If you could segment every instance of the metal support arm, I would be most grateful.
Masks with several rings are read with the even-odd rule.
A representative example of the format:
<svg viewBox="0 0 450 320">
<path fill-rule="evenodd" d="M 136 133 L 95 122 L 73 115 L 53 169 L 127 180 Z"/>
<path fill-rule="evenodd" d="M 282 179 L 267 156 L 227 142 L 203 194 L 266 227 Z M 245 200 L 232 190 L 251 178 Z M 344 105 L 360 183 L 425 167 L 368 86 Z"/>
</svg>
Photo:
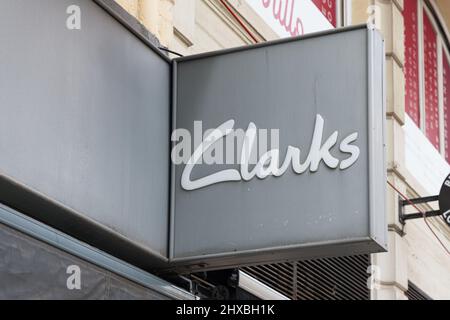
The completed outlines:
<svg viewBox="0 0 450 320">
<path fill-rule="evenodd" d="M 405 207 L 409 205 L 423 204 L 426 203 L 438 201 L 439 197 L 440 196 L 429 196 L 431 197 L 426 197 L 413 199 L 409 200 L 399 200 L 399 219 L 402 224 L 405 224 L 407 220 L 409 220 L 423 218 L 424 216 L 421 212 L 409 214 L 405 214 Z M 434 217 L 439 216 L 442 214 L 440 210 L 436 210 L 432 211 L 429 211 L 425 212 L 425 217 Z"/>
</svg>

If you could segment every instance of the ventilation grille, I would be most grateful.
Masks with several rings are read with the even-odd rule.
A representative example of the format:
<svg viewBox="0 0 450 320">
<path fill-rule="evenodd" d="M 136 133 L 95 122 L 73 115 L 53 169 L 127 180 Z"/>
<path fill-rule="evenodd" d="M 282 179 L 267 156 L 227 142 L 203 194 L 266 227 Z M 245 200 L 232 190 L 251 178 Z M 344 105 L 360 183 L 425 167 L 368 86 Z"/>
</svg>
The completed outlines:
<svg viewBox="0 0 450 320">
<path fill-rule="evenodd" d="M 409 300 L 433 300 L 415 285 L 413 283 L 409 282 L 408 283 L 408 290 L 406 291 L 406 295 Z"/>
<path fill-rule="evenodd" d="M 359 256 L 332 258 L 266 265 L 255 266 L 242 268 L 242 270 L 286 296 L 294 300 L 370 300 L 370 291 L 367 286 L 367 282 L 368 278 L 367 269 L 370 264 L 370 255 Z"/>
</svg>

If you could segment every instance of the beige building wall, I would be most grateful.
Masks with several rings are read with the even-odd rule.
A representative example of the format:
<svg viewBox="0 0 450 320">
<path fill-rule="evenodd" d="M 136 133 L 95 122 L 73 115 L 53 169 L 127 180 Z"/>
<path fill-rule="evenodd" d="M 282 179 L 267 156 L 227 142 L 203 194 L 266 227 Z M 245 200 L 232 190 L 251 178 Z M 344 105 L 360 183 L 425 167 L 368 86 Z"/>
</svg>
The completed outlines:
<svg viewBox="0 0 450 320">
<path fill-rule="evenodd" d="M 434 299 L 450 299 L 450 257 L 437 242 L 422 220 L 410 221 L 404 226 L 399 223 L 398 194 L 387 186 L 387 202 L 389 230 L 389 252 L 373 255 L 372 261 L 379 269 L 377 286 L 372 290 L 372 299 L 406 299 L 405 292 L 408 288 L 409 280 Z M 218 0 L 115 0 L 152 32 L 160 40 L 161 44 L 181 54 L 186 55 L 255 43 Z M 405 123 L 404 38 L 403 15 L 403 5 L 405 0 L 345 0 L 351 3 L 351 20 L 353 24 L 373 22 L 386 38 L 387 116 L 388 180 L 409 197 L 428 196 L 420 182 L 415 180 L 405 166 L 405 139 L 403 127 Z M 233 7 L 260 42 L 277 38 L 273 31 L 241 0 L 226 1 Z M 430 219 L 431 224 L 450 249 L 450 230 L 440 219 Z M 450 6 L 447 0 L 436 0 L 446 24 L 450 27 Z"/>
</svg>

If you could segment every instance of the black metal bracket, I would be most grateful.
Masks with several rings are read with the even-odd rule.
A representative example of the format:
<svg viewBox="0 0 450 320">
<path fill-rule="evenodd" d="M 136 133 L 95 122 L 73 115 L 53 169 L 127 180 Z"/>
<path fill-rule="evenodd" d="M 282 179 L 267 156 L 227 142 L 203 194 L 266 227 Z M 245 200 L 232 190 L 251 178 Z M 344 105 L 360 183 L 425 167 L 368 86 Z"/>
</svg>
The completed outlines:
<svg viewBox="0 0 450 320">
<path fill-rule="evenodd" d="M 401 224 L 405 225 L 407 220 L 417 219 L 424 218 L 424 214 L 420 213 L 405 214 L 405 207 L 414 204 L 414 205 L 419 204 L 423 204 L 431 202 L 439 201 L 439 196 L 431 196 L 429 197 L 425 197 L 408 200 L 399 200 L 399 219 Z M 431 217 L 441 216 L 442 214 L 440 210 L 436 210 L 432 211 L 428 211 L 424 213 L 426 218 Z"/>
</svg>

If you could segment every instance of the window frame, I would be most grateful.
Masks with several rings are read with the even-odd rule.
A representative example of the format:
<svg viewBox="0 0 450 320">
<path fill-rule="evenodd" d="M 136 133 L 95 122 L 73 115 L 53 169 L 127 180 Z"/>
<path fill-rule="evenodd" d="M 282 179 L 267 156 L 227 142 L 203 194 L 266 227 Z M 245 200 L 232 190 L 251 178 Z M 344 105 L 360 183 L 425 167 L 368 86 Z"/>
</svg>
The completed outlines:
<svg viewBox="0 0 450 320">
<path fill-rule="evenodd" d="M 445 136 L 444 84 L 443 71 L 443 65 L 444 53 L 450 63 L 450 50 L 447 46 L 445 40 L 448 34 L 443 34 L 436 19 L 431 10 L 437 10 L 434 4 L 432 2 L 432 9 L 427 6 L 423 0 L 416 0 L 418 4 L 417 20 L 418 44 L 419 90 L 419 127 L 423 134 L 427 136 L 426 127 L 426 92 L 425 88 L 426 84 L 425 77 L 425 59 L 424 26 L 424 14 L 426 14 L 431 23 L 436 35 L 437 65 L 438 106 L 439 122 L 439 149 L 436 149 L 444 159 L 446 159 L 445 144 L 446 137 Z M 450 135 L 446 138 L 450 140 Z M 426 139 L 431 143 L 432 143 L 428 138 Z"/>
</svg>

